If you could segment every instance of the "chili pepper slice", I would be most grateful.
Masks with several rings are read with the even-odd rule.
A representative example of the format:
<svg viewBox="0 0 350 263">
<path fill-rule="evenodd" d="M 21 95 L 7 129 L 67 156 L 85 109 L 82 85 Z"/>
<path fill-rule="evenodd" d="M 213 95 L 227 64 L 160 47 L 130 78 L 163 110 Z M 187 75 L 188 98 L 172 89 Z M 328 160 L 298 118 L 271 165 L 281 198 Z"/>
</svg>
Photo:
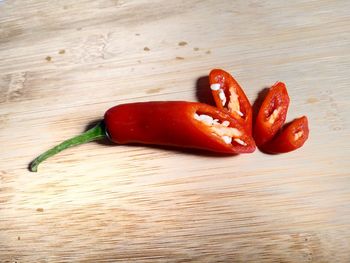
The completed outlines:
<svg viewBox="0 0 350 263">
<path fill-rule="evenodd" d="M 237 119 L 241 124 L 245 126 L 250 135 L 252 131 L 252 108 L 250 103 L 246 95 L 241 87 L 231 74 L 221 69 L 213 69 L 209 75 L 210 88 L 211 88 L 215 103 L 218 108 L 227 110 L 233 118 Z"/>
<path fill-rule="evenodd" d="M 253 138 L 248 134 L 242 125 L 228 114 L 214 107 L 201 103 L 178 101 L 171 102 L 143 102 L 118 105 L 110 109 L 105 113 L 104 120 L 92 129 L 78 136 L 68 140 L 49 150 L 38 157 L 30 164 L 30 171 L 37 171 L 37 166 L 43 161 L 53 155 L 67 148 L 94 140 L 108 137 L 111 141 L 119 144 L 136 143 L 173 146 L 189 148 L 196 148 L 211 151 L 230 154 L 247 153 L 253 152 L 256 148 Z"/>
<path fill-rule="evenodd" d="M 254 138 L 257 146 L 260 147 L 262 146 L 273 138 L 283 125 L 285 121 L 290 101 L 285 84 L 281 82 L 276 82 L 270 89 L 259 110 L 258 114 L 256 118 L 254 130 Z"/>
<path fill-rule="evenodd" d="M 269 142 L 263 147 L 263 151 L 270 153 L 284 153 L 292 151 L 302 147 L 308 138 L 309 134 L 308 120 L 306 116 L 296 119 L 284 128 L 273 140 Z"/>
</svg>

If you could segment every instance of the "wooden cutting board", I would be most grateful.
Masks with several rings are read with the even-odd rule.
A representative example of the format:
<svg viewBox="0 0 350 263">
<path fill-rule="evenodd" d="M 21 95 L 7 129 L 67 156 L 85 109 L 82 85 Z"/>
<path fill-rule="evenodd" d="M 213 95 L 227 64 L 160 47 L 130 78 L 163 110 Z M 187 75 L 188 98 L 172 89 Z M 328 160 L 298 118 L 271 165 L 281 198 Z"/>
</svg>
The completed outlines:
<svg viewBox="0 0 350 263">
<path fill-rule="evenodd" d="M 212 262 L 350 262 L 350 117 L 349 111 L 350 55 L 350 1 L 142 1 L 112 0 L 90 1 L 39 1 L 1 0 L 0 8 L 0 262 Z M 44 163 L 36 174 L 27 171 L 28 163 L 37 155 L 65 139 L 78 134 L 103 116 L 106 109 L 117 104 L 137 101 L 170 100 L 209 101 L 206 75 L 213 68 L 222 68 L 232 73 L 240 83 L 253 103 L 261 90 L 279 80 L 286 82 L 291 99 L 288 121 L 307 114 L 310 124 L 310 138 L 303 148 L 291 153 L 274 156 L 257 151 L 253 154 L 224 157 L 143 146 L 118 146 L 101 143 L 92 143 L 67 150 Z"/>
</svg>

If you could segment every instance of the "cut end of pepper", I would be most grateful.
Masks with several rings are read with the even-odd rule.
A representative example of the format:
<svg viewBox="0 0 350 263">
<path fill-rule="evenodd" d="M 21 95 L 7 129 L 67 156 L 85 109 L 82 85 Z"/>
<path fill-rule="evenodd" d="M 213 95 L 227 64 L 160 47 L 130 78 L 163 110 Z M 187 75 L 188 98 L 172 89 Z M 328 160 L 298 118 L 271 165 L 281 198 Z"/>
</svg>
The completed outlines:
<svg viewBox="0 0 350 263">
<path fill-rule="evenodd" d="M 40 155 L 32 161 L 29 165 L 29 170 L 32 172 L 37 172 L 39 164 L 50 157 L 68 148 L 89 142 L 95 140 L 97 140 L 102 139 L 107 137 L 105 126 L 103 121 L 102 121 L 97 124 L 97 125 L 83 133 L 77 136 L 67 140 L 52 148 Z"/>
<path fill-rule="evenodd" d="M 233 123 L 226 119 L 222 118 L 224 116 L 216 116 L 209 114 L 211 113 L 197 111 L 194 115 L 194 119 L 195 119 L 205 125 L 210 132 L 213 137 L 219 138 L 219 142 L 220 141 L 231 148 L 231 150 L 237 153 L 249 153 L 255 151 L 255 144 L 252 138 L 245 133 L 241 126 L 237 124 L 235 119 L 229 118 Z"/>
</svg>

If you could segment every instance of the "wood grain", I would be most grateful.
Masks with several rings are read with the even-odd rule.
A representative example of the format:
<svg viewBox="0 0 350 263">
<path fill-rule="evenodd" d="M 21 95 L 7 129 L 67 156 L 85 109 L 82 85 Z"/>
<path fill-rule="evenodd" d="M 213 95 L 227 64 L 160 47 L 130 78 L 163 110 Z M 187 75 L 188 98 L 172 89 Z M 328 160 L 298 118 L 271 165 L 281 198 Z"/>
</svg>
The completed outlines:
<svg viewBox="0 0 350 263">
<path fill-rule="evenodd" d="M 350 25 L 350 1 L 342 1 L 149 1 L 104 0 L 96 1 L 36 1 L 2 0 L 0 6 L 0 262 L 212 262 L 350 262 L 350 145 L 349 141 Z M 45 162 L 36 175 L 27 171 L 27 165 L 35 156 L 64 139 L 80 133 L 89 125 L 102 117 L 105 110 L 119 103 L 153 100 L 181 100 L 208 101 L 205 76 L 214 67 L 223 68 L 233 73 L 253 102 L 261 90 L 279 80 L 287 84 L 291 100 L 288 121 L 305 114 L 310 118 L 311 137 L 302 149 L 288 154 L 273 156 L 260 153 L 231 157 L 219 157 L 154 147 L 120 146 L 92 143 L 68 150 Z"/>
</svg>

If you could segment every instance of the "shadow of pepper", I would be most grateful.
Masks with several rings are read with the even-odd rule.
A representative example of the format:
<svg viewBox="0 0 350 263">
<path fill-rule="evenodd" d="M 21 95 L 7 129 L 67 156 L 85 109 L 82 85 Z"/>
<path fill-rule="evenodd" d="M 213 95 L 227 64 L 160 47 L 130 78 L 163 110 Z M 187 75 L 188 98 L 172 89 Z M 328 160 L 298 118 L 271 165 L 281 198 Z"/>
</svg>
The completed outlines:
<svg viewBox="0 0 350 263">
<path fill-rule="evenodd" d="M 269 87 L 265 87 L 259 92 L 257 97 L 254 102 L 252 106 L 253 114 L 253 128 L 254 128 L 257 116 L 260 108 L 269 90 Z"/>
<path fill-rule="evenodd" d="M 207 105 L 215 106 L 215 104 L 210 87 L 209 80 L 209 76 L 203 76 L 199 78 L 198 78 L 196 82 L 196 96 L 198 101 L 202 103 L 209 104 Z"/>
<path fill-rule="evenodd" d="M 104 120 L 102 119 L 99 119 L 91 121 L 86 125 L 84 132 L 85 132 L 96 126 L 96 125 L 102 121 Z M 99 140 L 93 141 L 93 142 L 104 145 L 115 145 L 115 143 L 113 143 L 107 136 L 104 138 Z"/>
</svg>

